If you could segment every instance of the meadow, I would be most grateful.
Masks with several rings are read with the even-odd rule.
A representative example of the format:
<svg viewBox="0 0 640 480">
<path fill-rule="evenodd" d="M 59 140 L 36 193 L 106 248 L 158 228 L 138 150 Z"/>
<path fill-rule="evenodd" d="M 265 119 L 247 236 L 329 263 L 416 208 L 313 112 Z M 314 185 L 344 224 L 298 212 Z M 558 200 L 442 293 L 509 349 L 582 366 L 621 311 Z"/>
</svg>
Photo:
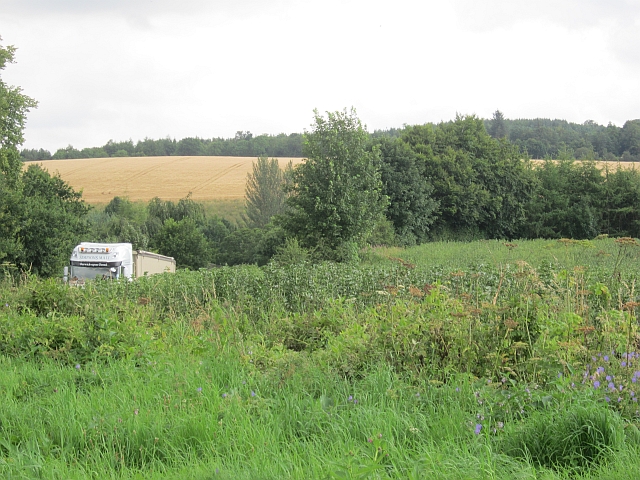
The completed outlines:
<svg viewBox="0 0 640 480">
<path fill-rule="evenodd" d="M 243 200 L 247 175 L 251 170 L 256 157 L 188 156 L 168 156 L 164 157 L 124 157 L 24 162 L 24 169 L 33 163 L 41 165 L 51 174 L 59 173 L 62 179 L 72 186 L 75 191 L 82 191 L 84 200 L 91 204 L 106 204 L 115 196 L 126 197 L 133 201 L 148 201 L 155 197 L 159 197 L 164 200 L 178 200 L 185 197 L 190 193 L 193 201 L 230 200 Z M 283 169 L 290 160 L 295 164 L 303 160 L 299 158 L 282 158 L 278 161 Z"/>
<path fill-rule="evenodd" d="M 638 365 L 637 283 L 640 246 L 636 240 L 602 238 L 590 241 L 551 241 L 435 243 L 405 250 L 374 248 L 362 252 L 361 264 L 277 264 L 220 268 L 148 277 L 131 283 L 100 281 L 81 289 L 70 289 L 56 280 L 6 274 L 0 286 L 0 476 L 7 478 L 79 479 L 218 478 L 398 478 L 633 479 L 640 470 L 640 437 L 636 387 L 640 372 Z"/>
</svg>

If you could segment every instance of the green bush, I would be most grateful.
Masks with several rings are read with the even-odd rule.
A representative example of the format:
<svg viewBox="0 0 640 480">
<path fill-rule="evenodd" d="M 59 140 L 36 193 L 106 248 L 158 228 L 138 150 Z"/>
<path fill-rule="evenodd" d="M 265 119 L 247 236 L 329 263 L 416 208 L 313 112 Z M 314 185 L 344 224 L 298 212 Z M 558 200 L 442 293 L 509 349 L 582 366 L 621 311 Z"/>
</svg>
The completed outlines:
<svg viewBox="0 0 640 480">
<path fill-rule="evenodd" d="M 506 435 L 502 445 L 504 453 L 517 458 L 528 459 L 536 465 L 556 469 L 584 470 L 604 461 L 613 453 L 621 449 L 625 440 L 624 423 L 621 417 L 603 405 L 593 404 L 573 406 L 565 410 L 548 409 L 538 412 L 527 419 L 526 423 Z"/>
</svg>

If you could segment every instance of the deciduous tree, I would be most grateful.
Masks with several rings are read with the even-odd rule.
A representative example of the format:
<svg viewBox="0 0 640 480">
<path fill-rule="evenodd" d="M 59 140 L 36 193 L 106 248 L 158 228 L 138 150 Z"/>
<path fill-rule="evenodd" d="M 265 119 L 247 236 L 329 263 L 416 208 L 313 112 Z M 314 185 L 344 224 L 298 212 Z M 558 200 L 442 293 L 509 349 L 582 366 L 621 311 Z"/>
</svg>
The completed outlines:
<svg viewBox="0 0 640 480">
<path fill-rule="evenodd" d="M 353 109 L 345 111 L 327 112 L 326 118 L 314 110 L 314 121 L 311 131 L 305 134 L 304 154 L 308 159 L 293 171 L 290 193 L 287 203 L 291 208 L 285 213 L 283 223 L 286 230 L 306 247 L 322 247 L 327 255 L 338 259 L 353 256 L 358 244 L 369 235 L 384 212 L 387 204 L 387 198 L 383 195 L 380 168 L 379 149 L 367 150 L 368 135 Z"/>
</svg>

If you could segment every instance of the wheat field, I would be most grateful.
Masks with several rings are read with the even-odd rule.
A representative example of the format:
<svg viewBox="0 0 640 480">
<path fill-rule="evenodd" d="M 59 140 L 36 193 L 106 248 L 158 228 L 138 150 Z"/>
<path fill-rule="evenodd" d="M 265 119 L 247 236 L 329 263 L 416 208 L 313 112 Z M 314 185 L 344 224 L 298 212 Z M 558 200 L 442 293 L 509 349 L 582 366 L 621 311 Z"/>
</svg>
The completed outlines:
<svg viewBox="0 0 640 480">
<path fill-rule="evenodd" d="M 192 199 L 197 201 L 218 200 L 238 200 L 244 198 L 247 175 L 251 170 L 256 157 L 188 156 L 166 156 L 162 157 L 131 157 L 57 160 L 25 162 L 25 169 L 32 163 L 39 164 L 52 175 L 57 173 L 77 191 L 82 191 L 84 200 L 91 204 L 106 204 L 115 196 L 126 197 L 133 201 L 147 201 L 155 197 L 159 197 L 164 200 L 177 200 L 191 193 Z M 281 169 L 290 161 L 295 165 L 302 162 L 302 158 L 278 158 Z"/>
</svg>

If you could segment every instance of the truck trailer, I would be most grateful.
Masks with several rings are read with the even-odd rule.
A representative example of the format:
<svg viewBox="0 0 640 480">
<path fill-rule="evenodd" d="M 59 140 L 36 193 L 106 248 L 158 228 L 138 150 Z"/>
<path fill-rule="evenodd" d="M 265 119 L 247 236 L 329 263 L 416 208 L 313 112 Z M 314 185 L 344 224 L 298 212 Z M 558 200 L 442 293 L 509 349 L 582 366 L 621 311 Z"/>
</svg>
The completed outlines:
<svg viewBox="0 0 640 480">
<path fill-rule="evenodd" d="M 168 272 L 175 273 L 176 263 L 174 258 L 140 250 L 133 250 L 131 243 L 99 243 L 83 242 L 74 248 L 70 258 L 70 265 L 65 267 L 64 280 L 74 285 L 84 284 L 86 280 L 103 279 L 117 279 L 124 278 L 131 280 L 142 276 Z"/>
</svg>

